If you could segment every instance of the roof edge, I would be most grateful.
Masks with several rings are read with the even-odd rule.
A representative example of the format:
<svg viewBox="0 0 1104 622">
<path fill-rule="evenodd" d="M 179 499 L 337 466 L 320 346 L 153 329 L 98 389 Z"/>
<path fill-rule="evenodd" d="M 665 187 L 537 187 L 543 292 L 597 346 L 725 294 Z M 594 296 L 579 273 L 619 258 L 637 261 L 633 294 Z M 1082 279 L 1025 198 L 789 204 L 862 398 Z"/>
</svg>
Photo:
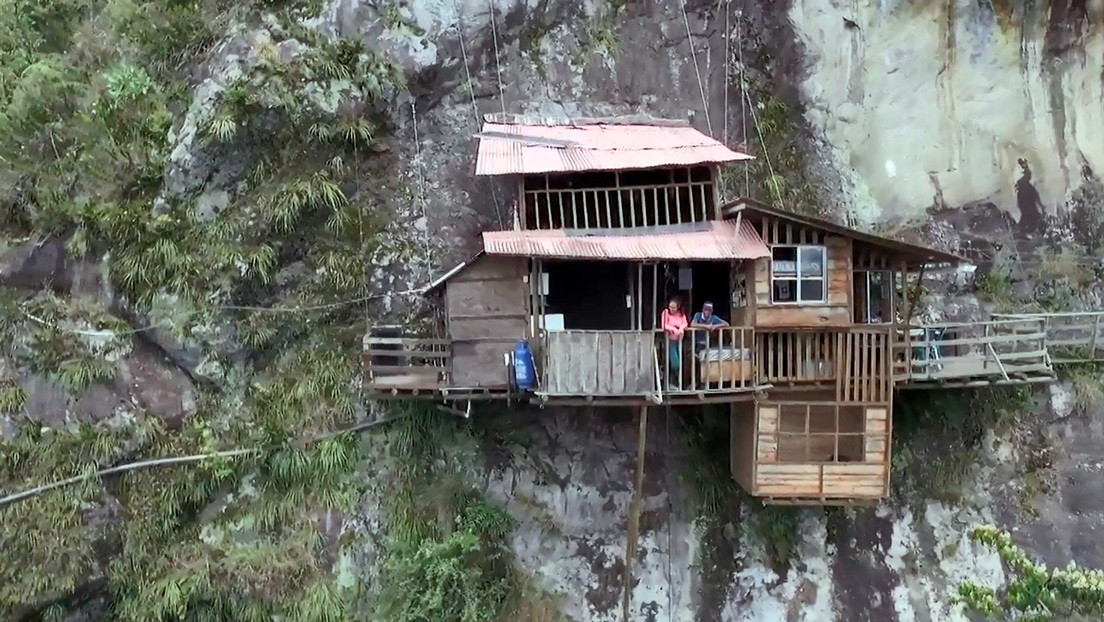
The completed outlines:
<svg viewBox="0 0 1104 622">
<path fill-rule="evenodd" d="M 484 123 L 507 125 L 560 126 L 617 125 L 639 125 L 665 127 L 693 127 L 688 120 L 652 117 L 645 115 L 629 115 L 610 117 L 544 117 L 532 115 L 489 113 L 483 116 Z"/>
<path fill-rule="evenodd" d="M 894 249 L 903 253 L 925 258 L 927 264 L 949 263 L 956 264 L 971 264 L 970 260 L 957 254 L 888 237 L 862 231 L 821 218 L 786 211 L 747 197 L 739 197 L 720 205 L 721 216 L 727 218 L 747 210 L 769 215 L 844 235 L 872 244 Z"/>
</svg>

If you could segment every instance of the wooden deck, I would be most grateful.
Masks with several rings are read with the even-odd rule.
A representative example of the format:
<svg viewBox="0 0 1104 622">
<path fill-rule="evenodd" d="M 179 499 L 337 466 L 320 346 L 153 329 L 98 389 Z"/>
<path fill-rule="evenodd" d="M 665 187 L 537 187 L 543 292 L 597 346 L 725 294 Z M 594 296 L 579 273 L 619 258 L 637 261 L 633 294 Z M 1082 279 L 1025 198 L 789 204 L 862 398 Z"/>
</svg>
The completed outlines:
<svg viewBox="0 0 1104 622">
<path fill-rule="evenodd" d="M 994 319 L 986 322 L 919 325 L 897 328 L 894 349 L 894 380 L 902 387 L 945 387 L 1046 382 L 1054 379 L 1055 375 L 1048 353 L 1044 320 L 1037 318 Z"/>
<path fill-rule="evenodd" d="M 737 401 L 773 389 L 835 389 L 836 404 L 886 403 L 893 388 L 955 388 L 1010 384 L 1044 383 L 1055 380 L 1055 366 L 1104 360 L 1104 312 L 1072 313 L 1000 315 L 989 321 L 922 325 L 857 325 L 787 332 L 736 326 L 709 331 L 689 330 L 681 346 L 681 369 L 673 369 L 668 354 L 668 341 L 662 331 L 556 331 L 543 334 L 535 344 L 538 372 L 537 398 L 544 402 L 615 403 L 680 403 Z M 364 341 L 365 385 L 371 395 L 447 396 L 451 399 L 489 399 L 519 397 L 508 379 L 512 373 L 505 360 L 491 362 L 503 380 L 496 386 L 462 386 L 453 370 L 457 342 L 447 339 L 426 339 L 367 336 Z"/>
<path fill-rule="evenodd" d="M 452 353 L 451 340 L 391 337 L 379 337 L 365 336 L 363 354 L 366 389 L 371 393 L 412 394 L 437 392 L 450 385 Z"/>
</svg>

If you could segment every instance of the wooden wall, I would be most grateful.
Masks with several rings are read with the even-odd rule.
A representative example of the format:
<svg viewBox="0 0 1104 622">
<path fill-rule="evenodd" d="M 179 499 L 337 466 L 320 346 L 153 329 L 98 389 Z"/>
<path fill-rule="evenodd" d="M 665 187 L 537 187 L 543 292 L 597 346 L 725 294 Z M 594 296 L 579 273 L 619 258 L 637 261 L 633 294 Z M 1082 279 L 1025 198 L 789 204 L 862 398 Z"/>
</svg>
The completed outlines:
<svg viewBox="0 0 1104 622">
<path fill-rule="evenodd" d="M 731 404 L 730 425 L 730 471 L 735 481 L 743 488 L 749 492 L 753 489 L 754 477 L 756 442 L 756 408 L 753 402 L 736 402 Z"/>
<path fill-rule="evenodd" d="M 513 350 L 517 341 L 527 337 L 529 325 L 529 284 L 525 281 L 528 274 L 527 260 L 519 258 L 483 256 L 448 282 L 446 292 L 446 324 L 449 336 L 453 340 L 452 377 L 451 386 L 458 388 L 507 388 L 510 371 L 504 367 L 503 355 Z"/>
<path fill-rule="evenodd" d="M 836 428 L 836 405 L 831 402 L 813 402 L 809 423 L 786 416 L 798 405 L 793 402 L 762 402 L 753 406 L 754 414 L 740 418 L 734 406 L 732 418 L 731 469 L 737 482 L 754 496 L 782 499 L 816 499 L 853 500 L 876 499 L 887 495 L 889 480 L 889 445 L 888 406 L 839 406 L 839 430 L 851 432 L 865 432 L 864 436 L 840 437 L 839 455 L 849 461 L 831 461 L 837 446 L 833 436 L 810 436 L 807 451 L 805 439 L 784 436 L 779 432 L 801 432 L 795 424 L 814 433 Z M 750 433 L 753 437 L 750 442 L 746 436 Z"/>
<path fill-rule="evenodd" d="M 827 302 L 816 304 L 773 304 L 771 292 L 771 260 L 766 258 L 754 261 L 754 283 L 755 325 L 762 327 L 795 327 L 840 326 L 852 323 L 853 269 L 851 239 L 836 235 L 821 235 L 815 238 L 811 235 L 796 238 L 826 245 L 827 263 Z"/>
</svg>

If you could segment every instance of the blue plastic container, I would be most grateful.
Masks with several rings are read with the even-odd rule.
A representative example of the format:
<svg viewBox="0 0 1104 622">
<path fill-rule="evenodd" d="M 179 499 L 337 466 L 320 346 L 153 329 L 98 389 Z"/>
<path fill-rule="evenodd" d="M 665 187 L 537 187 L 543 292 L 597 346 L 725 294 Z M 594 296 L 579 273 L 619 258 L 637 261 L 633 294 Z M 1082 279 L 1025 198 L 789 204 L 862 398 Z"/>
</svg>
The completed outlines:
<svg viewBox="0 0 1104 622">
<path fill-rule="evenodd" d="M 516 383 L 519 390 L 526 391 L 534 389 L 536 385 L 536 380 L 535 365 L 532 353 L 529 344 L 526 340 L 522 340 L 517 343 L 514 352 L 514 370 Z"/>
</svg>

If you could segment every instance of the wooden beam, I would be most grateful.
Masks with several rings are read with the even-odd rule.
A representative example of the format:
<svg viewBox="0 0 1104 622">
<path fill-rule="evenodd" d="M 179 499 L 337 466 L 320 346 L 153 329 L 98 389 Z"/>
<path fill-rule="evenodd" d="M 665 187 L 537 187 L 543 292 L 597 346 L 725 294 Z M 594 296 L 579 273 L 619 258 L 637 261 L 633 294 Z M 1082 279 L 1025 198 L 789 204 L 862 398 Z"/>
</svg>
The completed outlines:
<svg viewBox="0 0 1104 622">
<path fill-rule="evenodd" d="M 648 407 L 642 406 L 639 411 L 639 421 L 634 493 L 629 516 L 624 575 L 624 583 L 622 605 L 624 622 L 628 622 L 630 618 L 631 593 L 632 587 L 632 571 L 639 535 L 640 514 L 642 509 L 643 481 Z"/>
</svg>

